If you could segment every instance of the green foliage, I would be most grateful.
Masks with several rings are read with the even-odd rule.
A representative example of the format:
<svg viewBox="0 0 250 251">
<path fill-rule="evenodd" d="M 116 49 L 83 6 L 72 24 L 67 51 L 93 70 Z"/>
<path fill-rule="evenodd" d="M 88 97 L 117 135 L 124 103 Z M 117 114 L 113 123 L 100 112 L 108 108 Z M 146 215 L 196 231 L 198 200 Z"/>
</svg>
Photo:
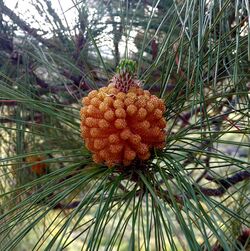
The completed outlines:
<svg viewBox="0 0 250 251">
<path fill-rule="evenodd" d="M 249 21 L 250 9 L 248 1 L 190 1 L 186 0 L 130 1 L 90 1 L 84 0 L 72 1 L 70 8 L 64 9 L 59 0 L 59 9 L 55 8 L 55 1 L 44 0 L 34 1 L 29 6 L 32 15 L 27 16 L 11 11 L 6 1 L 0 0 L 0 143 L 0 250 L 208 250 L 243 250 L 249 248 L 249 239 L 242 237 L 250 226 L 249 180 L 250 174 L 250 121 L 249 110 L 250 66 L 250 26 Z M 152 158 L 146 162 L 137 162 L 127 168 L 121 167 L 109 168 L 94 163 L 81 138 L 79 114 L 82 99 L 90 90 L 105 86 L 117 67 L 120 57 L 137 61 L 137 77 L 143 81 L 145 88 L 165 100 L 167 127 L 166 147 L 161 151 L 152 150 Z M 32 173 L 32 165 L 46 163 L 47 170 L 45 175 Z M 26 162 L 29 156 L 41 156 L 42 160 L 32 164 Z M 76 16 L 73 24 L 68 20 L 70 11 Z"/>
<path fill-rule="evenodd" d="M 116 69 L 116 72 L 122 74 L 120 73 L 127 72 L 131 74 L 131 75 L 135 75 L 134 74 L 136 70 L 136 62 L 132 60 L 124 59 L 123 60 L 122 59 Z"/>
</svg>

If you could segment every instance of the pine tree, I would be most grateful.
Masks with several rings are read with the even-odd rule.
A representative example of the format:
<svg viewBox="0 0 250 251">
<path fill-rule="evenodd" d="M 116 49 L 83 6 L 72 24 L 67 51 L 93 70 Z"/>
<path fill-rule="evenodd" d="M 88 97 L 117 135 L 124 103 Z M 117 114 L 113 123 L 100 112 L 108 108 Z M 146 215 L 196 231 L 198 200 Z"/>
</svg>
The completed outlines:
<svg viewBox="0 0 250 251">
<path fill-rule="evenodd" d="M 188 1 L 188 0 L 72 1 L 70 8 L 65 9 L 63 1 L 41 0 L 30 3 L 27 14 L 18 12 L 19 8 L 10 9 L 8 1 L 0 0 L 0 250 L 248 250 L 250 245 L 250 6 L 248 1 Z M 99 90 L 111 83 L 137 83 L 147 93 L 162 100 L 161 121 L 166 121 L 164 146 L 157 148 L 157 142 L 149 144 L 147 158 L 133 150 L 120 150 L 125 154 L 107 164 L 105 156 L 97 160 L 80 128 L 80 110 L 85 109 L 81 102 L 92 90 Z M 144 137 L 145 143 L 150 131 L 153 142 L 156 123 L 153 118 L 150 124 L 137 122 L 131 128 L 142 126 L 137 136 L 131 138 L 134 142 Z M 137 62 L 125 70 L 118 66 L 121 58 Z M 94 130 L 88 132 L 88 140 L 100 131 Z M 114 103 L 113 91 L 104 93 Z M 98 115 L 99 101 L 92 101 Z M 132 135 L 124 133 L 122 140 L 127 140 Z M 69 15 L 75 15 L 74 23 L 69 22 Z M 83 121 L 88 110 L 81 112 Z M 125 94 L 129 90 L 122 85 Z"/>
</svg>

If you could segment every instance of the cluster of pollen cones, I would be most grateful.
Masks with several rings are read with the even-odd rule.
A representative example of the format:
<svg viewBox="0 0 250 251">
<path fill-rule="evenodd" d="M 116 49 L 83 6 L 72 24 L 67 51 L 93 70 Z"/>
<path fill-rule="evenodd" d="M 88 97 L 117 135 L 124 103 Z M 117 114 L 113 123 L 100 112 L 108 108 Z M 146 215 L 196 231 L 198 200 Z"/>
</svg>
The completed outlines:
<svg viewBox="0 0 250 251">
<path fill-rule="evenodd" d="M 124 79 L 119 79 L 119 76 L 114 76 L 109 85 L 98 90 L 91 91 L 82 101 L 83 106 L 80 111 L 81 119 L 81 134 L 86 146 L 93 154 L 93 160 L 97 163 L 104 163 L 108 166 L 113 166 L 117 164 L 130 165 L 132 161 L 136 158 L 143 160 L 149 159 L 150 155 L 150 150 L 152 147 L 163 148 L 165 143 L 165 132 L 166 122 L 163 114 L 165 110 L 165 106 L 163 101 L 155 96 L 150 94 L 150 92 L 139 87 L 138 82 L 129 82 L 129 77 L 125 74 L 122 78 L 128 78 L 128 81 L 124 81 Z"/>
</svg>

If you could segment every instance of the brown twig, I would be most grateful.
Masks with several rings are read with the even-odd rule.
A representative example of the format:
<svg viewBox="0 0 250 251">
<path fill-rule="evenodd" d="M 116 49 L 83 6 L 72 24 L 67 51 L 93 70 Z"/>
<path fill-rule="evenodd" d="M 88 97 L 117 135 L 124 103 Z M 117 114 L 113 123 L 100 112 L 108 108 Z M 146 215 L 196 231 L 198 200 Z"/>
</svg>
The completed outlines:
<svg viewBox="0 0 250 251">
<path fill-rule="evenodd" d="M 27 117 L 22 119 L 22 122 L 24 122 L 28 124 L 29 123 L 35 124 L 34 123 L 38 124 L 42 122 L 42 115 L 41 113 L 37 113 L 32 116 L 27 116 Z M 0 117 L 0 123 L 15 123 L 20 120 L 15 120 L 17 119 L 13 117 Z"/>
<path fill-rule="evenodd" d="M 80 203 L 80 201 L 75 201 L 73 202 L 68 204 L 64 204 L 60 203 L 56 204 L 53 209 L 73 209 L 77 207 Z"/>
<path fill-rule="evenodd" d="M 246 228 L 241 231 L 241 233 L 235 241 L 236 246 L 240 248 L 240 250 L 243 250 L 242 247 L 244 247 L 244 250 L 249 250 L 246 248 L 249 247 L 250 243 L 250 228 Z M 220 245 L 218 241 L 217 241 L 215 245 L 213 246 L 212 251 L 224 251 L 225 249 Z"/>
<path fill-rule="evenodd" d="M 198 187 L 199 191 L 203 194 L 207 196 L 217 196 L 219 197 L 223 195 L 229 188 L 238 183 L 242 181 L 250 179 L 250 169 L 247 170 L 239 172 L 232 176 L 225 179 L 216 179 L 212 177 L 207 176 L 206 179 L 208 179 L 214 182 L 219 185 L 221 185 L 217 188 L 205 188 L 200 186 L 196 186 L 194 187 Z"/>
</svg>

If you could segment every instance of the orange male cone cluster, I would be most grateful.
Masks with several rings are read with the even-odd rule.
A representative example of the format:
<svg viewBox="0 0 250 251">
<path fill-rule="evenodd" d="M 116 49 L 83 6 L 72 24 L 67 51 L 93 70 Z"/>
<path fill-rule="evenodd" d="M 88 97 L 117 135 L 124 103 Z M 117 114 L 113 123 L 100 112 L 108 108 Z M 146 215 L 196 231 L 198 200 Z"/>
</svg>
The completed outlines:
<svg viewBox="0 0 250 251">
<path fill-rule="evenodd" d="M 111 80 L 108 86 L 90 92 L 89 95 L 82 100 L 83 106 L 80 111 L 81 119 L 81 135 L 85 142 L 86 146 L 93 154 L 93 160 L 97 163 L 104 163 L 108 166 L 112 166 L 116 164 L 130 165 L 132 161 L 136 158 L 143 160 L 149 159 L 150 155 L 150 150 L 152 147 L 163 148 L 165 143 L 165 132 L 166 122 L 163 115 L 165 108 L 164 102 L 149 92 L 140 88 L 140 81 L 134 76 L 135 65 L 133 61 L 125 60 L 120 63 L 118 68 L 118 72 Z"/>
<path fill-rule="evenodd" d="M 44 160 L 44 158 L 43 157 L 37 156 L 30 156 L 26 158 L 26 163 L 30 164 L 34 164 L 31 167 L 31 171 L 36 174 L 39 175 L 45 174 L 46 172 L 46 163 L 36 163 Z"/>
</svg>

